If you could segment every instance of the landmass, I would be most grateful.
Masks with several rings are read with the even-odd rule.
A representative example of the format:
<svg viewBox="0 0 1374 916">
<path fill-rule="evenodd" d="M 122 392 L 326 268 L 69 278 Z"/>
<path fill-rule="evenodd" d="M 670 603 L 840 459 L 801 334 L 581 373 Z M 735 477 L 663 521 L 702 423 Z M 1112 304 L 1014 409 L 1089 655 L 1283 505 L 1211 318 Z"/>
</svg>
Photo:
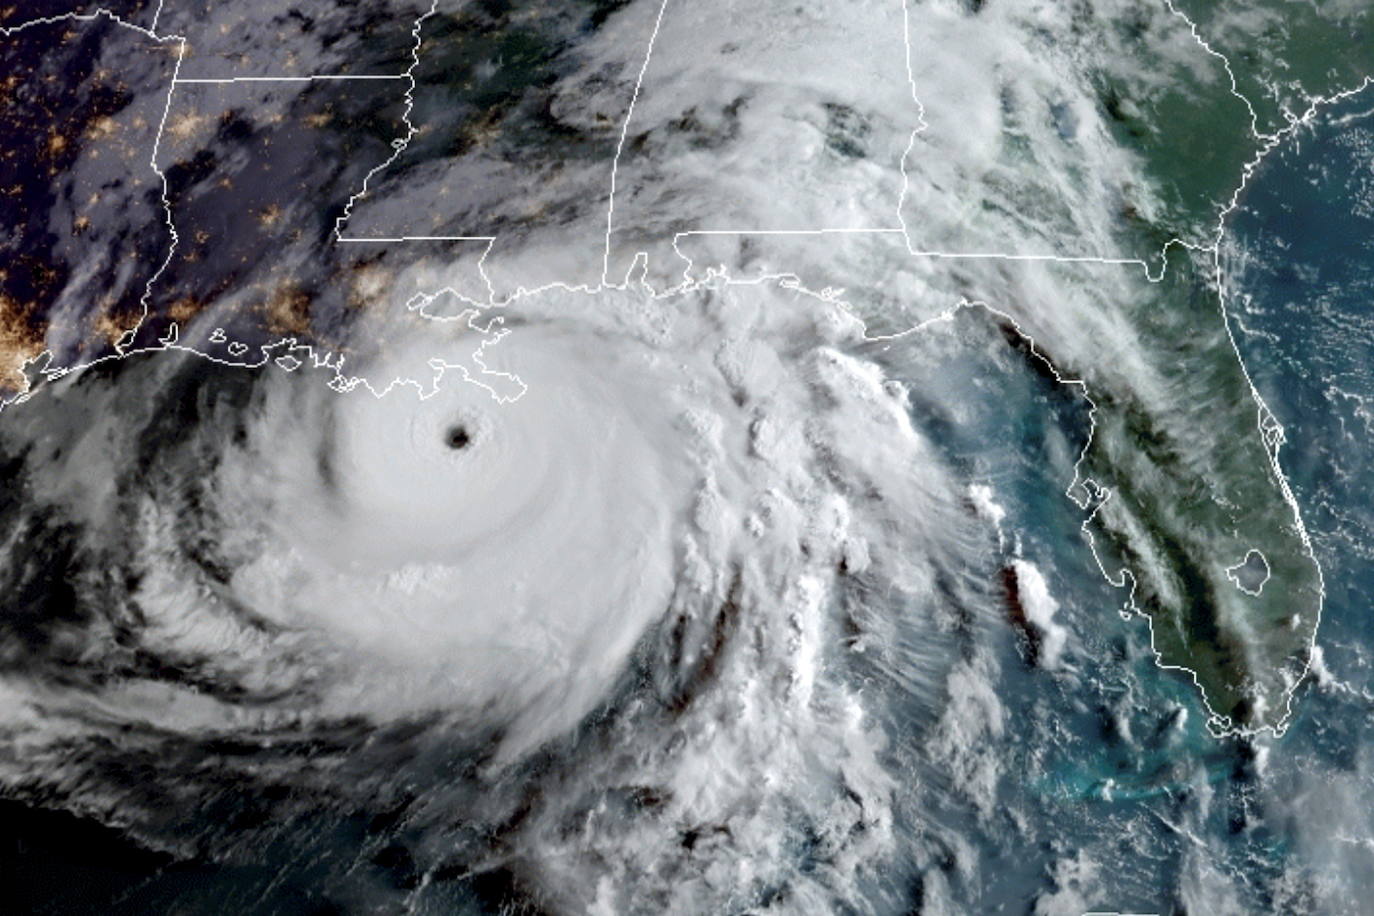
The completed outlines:
<svg viewBox="0 0 1374 916">
<path fill-rule="evenodd" d="M 555 7 L 302 0 L 286 9 L 171 0 L 160 6 L 51 3 L 0 18 L 11 91 L 2 110 L 8 261 L 0 285 L 0 385 L 11 400 L 48 378 L 131 352 L 180 346 L 231 364 L 343 365 L 381 313 L 417 322 L 461 321 L 472 330 L 474 362 L 457 374 L 481 384 L 481 354 L 507 333 L 501 319 L 528 293 L 549 287 L 641 289 L 649 308 L 673 309 L 673 294 L 765 281 L 844 305 L 876 335 L 906 331 L 971 300 L 999 309 L 1034 346 L 1025 359 L 1082 384 L 1094 404 L 1094 431 L 1070 489 L 1104 573 L 1127 592 L 1125 607 L 1148 617 L 1160 664 L 1192 673 L 1220 732 L 1285 728 L 1292 692 L 1306 671 L 1322 605 L 1322 580 L 1280 462 L 1281 431 L 1251 383 L 1230 339 L 1218 251 L 1228 213 L 1250 173 L 1328 100 L 1363 86 L 1371 52 L 1366 11 L 1343 4 L 1153 2 L 1047 9 L 869 0 L 838 24 L 804 4 L 756 3 L 746 14 L 725 4 L 581 2 Z M 808 38 L 804 48 L 775 37 L 782 17 Z M 1262 587 L 1249 572 L 1252 554 L 1264 558 Z M 362 382 L 339 367 L 340 387 Z"/>
</svg>

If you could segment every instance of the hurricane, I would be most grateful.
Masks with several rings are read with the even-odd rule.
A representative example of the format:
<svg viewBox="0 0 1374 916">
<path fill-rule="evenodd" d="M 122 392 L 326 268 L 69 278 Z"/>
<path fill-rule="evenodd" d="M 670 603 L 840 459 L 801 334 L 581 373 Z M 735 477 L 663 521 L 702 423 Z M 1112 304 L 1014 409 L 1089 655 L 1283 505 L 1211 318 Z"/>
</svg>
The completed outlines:
<svg viewBox="0 0 1374 916">
<path fill-rule="evenodd" d="M 21 909 L 42 912 L 561 914 L 1358 913 L 1370 875 L 1367 573 L 1369 94 L 1368 14 L 1356 4 L 875 0 L 853 3 L 516 2 L 45 3 L 0 9 L 0 324 L 0 815 L 12 829 L 0 852 Z"/>
<path fill-rule="evenodd" d="M 931 600 L 938 586 L 959 593 L 958 552 L 979 549 L 978 526 L 952 470 L 911 421 L 907 387 L 884 370 L 858 322 L 835 305 L 772 285 L 704 290 L 662 323 L 642 293 L 549 292 L 496 318 L 512 336 L 455 385 L 350 383 L 316 369 L 210 370 L 198 356 L 135 360 L 52 387 L 5 427 L 4 452 L 23 488 L 25 511 L 6 515 L 9 543 L 43 541 L 45 562 L 7 565 L 6 593 L 33 595 L 28 613 L 6 618 L 8 733 L 23 732 L 24 755 L 9 757 L 7 780 L 89 810 L 111 810 L 154 845 L 184 843 L 177 811 L 212 803 L 227 779 L 252 781 L 274 802 L 250 834 L 286 829 L 302 792 L 341 807 L 404 805 L 409 819 L 443 836 L 457 829 L 439 816 L 456 805 L 492 833 L 481 853 L 565 906 L 622 905 L 628 900 L 754 902 L 783 884 L 800 904 L 854 894 L 892 847 L 894 775 L 884 763 L 883 716 L 863 699 L 871 689 L 902 691 L 934 717 L 933 677 L 957 632 L 957 603 Z M 358 362 L 371 378 L 386 379 L 421 352 L 444 376 L 483 336 L 461 321 L 438 349 L 432 329 L 418 342 L 399 333 Z M 751 804 L 752 788 L 781 780 L 805 783 L 770 805 Z M 158 791 L 130 798 L 125 767 L 148 771 Z M 696 881 L 669 880 L 684 858 L 710 861 Z M 208 755 L 193 774 L 183 770 L 187 742 Z M 461 773 L 435 760 L 467 748 Z M 795 883 L 804 861 L 815 877 Z M 57 576 L 71 588 L 46 594 Z M 504 400 L 482 378 L 501 381 Z"/>
</svg>

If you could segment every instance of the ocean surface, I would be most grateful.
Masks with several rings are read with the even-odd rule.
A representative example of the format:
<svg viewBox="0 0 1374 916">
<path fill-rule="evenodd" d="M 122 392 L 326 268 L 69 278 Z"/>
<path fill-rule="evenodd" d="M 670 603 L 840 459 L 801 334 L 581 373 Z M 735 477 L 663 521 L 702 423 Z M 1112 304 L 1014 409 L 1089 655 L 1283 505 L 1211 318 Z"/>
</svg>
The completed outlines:
<svg viewBox="0 0 1374 916">
<path fill-rule="evenodd" d="M 1326 598 L 1312 675 L 1297 691 L 1295 719 L 1282 738 L 1213 739 L 1197 691 L 1186 677 L 1157 667 L 1143 620 L 1120 613 L 1125 596 L 1105 581 L 1081 532 L 1084 512 L 1065 494 L 1092 427 L 1087 391 L 1055 378 L 997 314 L 971 306 L 914 334 L 862 344 L 862 353 L 906 387 L 909 417 L 981 523 L 958 535 L 960 563 L 935 576 L 935 610 L 869 597 L 833 611 L 827 638 L 854 639 L 854 658 L 832 676 L 870 711 L 877 738 L 864 747 L 893 778 L 891 810 L 868 811 L 877 792 L 843 787 L 826 818 L 805 809 L 760 814 L 760 829 L 780 837 L 770 859 L 787 879 L 732 902 L 731 912 L 763 912 L 782 903 L 787 881 L 835 890 L 842 911 L 882 913 L 1359 913 L 1374 887 L 1374 773 L 1370 678 L 1374 644 L 1367 597 L 1374 589 L 1374 463 L 1370 456 L 1374 401 L 1374 100 L 1367 92 L 1327 112 L 1264 161 L 1228 221 L 1223 263 L 1233 333 L 1255 385 L 1287 434 L 1281 457 L 1325 574 Z M 12 889 L 15 912 L 539 912 L 520 868 L 448 866 L 435 847 L 462 833 L 462 810 L 438 826 L 354 804 L 293 816 L 241 849 L 238 837 L 271 816 L 228 781 L 202 810 L 193 846 L 212 853 L 193 866 L 141 847 L 111 827 L 15 804 L 0 812 L 10 829 L 0 845 L 0 885 Z M 875 609 L 922 623 L 889 631 L 912 642 L 897 668 L 877 645 L 862 652 L 862 615 Z M 865 831 L 890 837 L 895 854 L 879 870 L 837 865 Z M 649 819 L 655 790 L 616 785 L 628 824 Z M 519 777 L 551 795 L 564 789 L 540 769 L 556 759 L 526 766 Z M 224 383 L 251 370 L 207 368 L 208 384 Z M 690 851 L 714 842 L 693 832 L 680 841 Z"/>
</svg>

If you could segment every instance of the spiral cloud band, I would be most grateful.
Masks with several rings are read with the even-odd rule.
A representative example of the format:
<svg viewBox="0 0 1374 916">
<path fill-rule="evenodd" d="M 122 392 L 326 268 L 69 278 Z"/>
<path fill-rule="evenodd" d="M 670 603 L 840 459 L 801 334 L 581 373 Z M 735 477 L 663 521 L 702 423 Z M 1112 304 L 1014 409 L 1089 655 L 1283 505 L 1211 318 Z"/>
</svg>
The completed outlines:
<svg viewBox="0 0 1374 916">
<path fill-rule="evenodd" d="M 534 776 L 515 776 L 577 729 L 634 725 L 638 755 L 589 769 L 579 780 L 665 779 L 673 811 L 640 824 L 647 846 L 608 845 L 600 854 L 664 857 L 666 837 L 728 816 L 753 779 L 809 779 L 805 818 L 882 824 L 889 817 L 888 780 L 873 758 L 882 744 L 841 659 L 854 650 L 937 652 L 941 638 L 916 616 L 880 613 L 930 595 L 933 563 L 970 519 L 907 414 L 906 390 L 866 356 L 860 325 L 834 304 L 776 285 L 704 288 L 663 311 L 636 292 L 548 292 L 506 307 L 495 345 L 469 322 L 367 328 L 345 383 L 318 370 L 221 370 L 200 359 L 165 355 L 57 384 L 5 419 L 4 454 L 19 465 L 32 508 L 5 536 L 47 539 L 51 564 L 9 569 L 7 587 L 33 591 L 60 571 L 73 583 L 66 608 L 6 622 L 38 652 L 10 660 L 8 722 L 49 765 L 6 765 L 6 782 L 33 781 L 95 809 L 127 790 L 104 778 L 115 760 L 150 755 L 172 736 L 240 749 L 193 775 L 166 773 L 155 782 L 203 805 L 222 770 L 269 784 L 297 782 L 291 764 L 340 769 L 322 784 L 348 798 L 374 790 L 342 778 L 372 759 L 411 760 L 411 778 L 426 781 L 423 747 L 483 747 L 476 783 L 492 807 Z M 760 843 L 789 819 L 757 812 L 752 829 L 719 846 Z M 131 820 L 156 843 L 164 817 L 146 799 Z M 565 874 L 560 895 L 586 902 L 597 892 Z M 421 376 L 431 366 L 439 381 L 430 389 L 385 380 Z M 518 386 L 519 397 L 497 399 L 483 376 Z M 846 840 L 833 851 L 851 872 L 861 860 Z M 832 792 L 862 795 L 860 807 L 833 809 Z M 543 856 L 531 880 L 552 891 Z M 762 858 L 781 868 L 790 854 L 780 847 Z M 859 845 L 882 844 L 876 828 Z"/>
</svg>

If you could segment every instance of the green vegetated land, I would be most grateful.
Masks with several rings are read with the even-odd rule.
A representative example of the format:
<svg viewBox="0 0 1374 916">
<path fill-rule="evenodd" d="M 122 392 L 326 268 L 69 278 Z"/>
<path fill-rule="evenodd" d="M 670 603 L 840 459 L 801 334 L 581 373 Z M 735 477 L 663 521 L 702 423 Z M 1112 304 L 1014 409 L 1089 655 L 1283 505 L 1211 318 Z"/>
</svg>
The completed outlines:
<svg viewBox="0 0 1374 916">
<path fill-rule="evenodd" d="M 1213 49 L 1229 58 L 1241 92 L 1254 104 L 1263 131 L 1271 132 L 1285 126 L 1284 110 L 1301 113 L 1313 97 L 1326 96 L 1356 87 L 1374 71 L 1374 7 L 1363 0 L 1174 0 L 1176 7 L 1194 21 Z"/>
<path fill-rule="evenodd" d="M 1287 693 L 1306 667 L 1321 600 L 1318 569 L 1300 535 L 1297 516 L 1275 475 L 1269 443 L 1259 430 L 1261 411 L 1225 331 L 1210 255 L 1175 248 L 1161 284 L 1140 283 L 1139 297 L 1130 307 L 1154 371 L 1149 378 L 1128 380 L 1088 366 L 1089 389 L 1097 406 L 1095 432 L 1079 474 L 1111 492 L 1087 525 L 1104 566 L 1113 577 L 1123 567 L 1134 581 L 1134 607 L 1151 618 L 1156 648 L 1164 664 L 1193 669 L 1212 711 L 1240 727 L 1276 726 L 1285 715 Z M 1258 595 L 1247 594 L 1227 576 L 1227 568 L 1241 564 L 1252 549 L 1262 552 L 1271 574 Z"/>
<path fill-rule="evenodd" d="M 1321 604 L 1319 573 L 1275 469 L 1273 420 L 1262 413 L 1228 336 L 1212 251 L 1172 246 L 1162 283 L 1139 283 L 1139 297 L 1126 307 L 1155 372 L 1149 380 L 1117 378 L 1108 367 L 1083 366 L 1096 406 L 1096 432 L 1080 473 L 1112 492 L 1087 526 L 1108 572 L 1130 571 L 1136 607 L 1151 619 L 1161 662 L 1194 670 L 1211 710 L 1226 724 L 1250 728 L 1277 726 L 1286 717 L 1288 693 L 1305 670 Z M 1124 218 L 1121 231 L 1127 244 L 1177 237 L 1192 244 L 1210 242 L 1220 216 L 1240 185 L 1245 167 L 1263 147 L 1252 131 L 1249 109 L 1233 93 L 1221 59 L 1202 51 L 1188 57 L 1164 52 L 1178 39 L 1191 39 L 1185 23 L 1165 10 L 1132 12 L 1114 21 L 1115 62 L 1100 74 L 1101 99 L 1120 141 L 1138 153 L 1152 190 L 1165 206 L 1150 219 Z M 1284 126 L 1283 109 L 1305 109 L 1309 98 L 1358 85 L 1374 67 L 1369 15 L 1361 4 L 1180 0 L 1178 8 L 1193 18 L 1205 40 L 1229 59 L 1241 91 L 1253 102 L 1262 133 Z M 1261 551 L 1272 575 L 1258 596 L 1245 593 L 1226 574 L 1252 550 Z"/>
<path fill-rule="evenodd" d="M 1207 53 L 1197 42 L 1186 22 L 1161 3 L 1127 4 L 1117 15 L 1096 25 L 1102 40 L 1092 77 L 1102 112 L 1118 143 L 1137 153 L 1145 167 L 1150 205 L 1123 211 L 1123 235 L 1136 247 L 1144 240 L 1157 250 L 1174 237 L 1199 246 L 1213 242 L 1219 218 L 1230 201 L 1246 164 L 1254 159 L 1263 146 L 1252 130 L 1250 110 L 1232 91 L 1223 59 Z"/>
</svg>

